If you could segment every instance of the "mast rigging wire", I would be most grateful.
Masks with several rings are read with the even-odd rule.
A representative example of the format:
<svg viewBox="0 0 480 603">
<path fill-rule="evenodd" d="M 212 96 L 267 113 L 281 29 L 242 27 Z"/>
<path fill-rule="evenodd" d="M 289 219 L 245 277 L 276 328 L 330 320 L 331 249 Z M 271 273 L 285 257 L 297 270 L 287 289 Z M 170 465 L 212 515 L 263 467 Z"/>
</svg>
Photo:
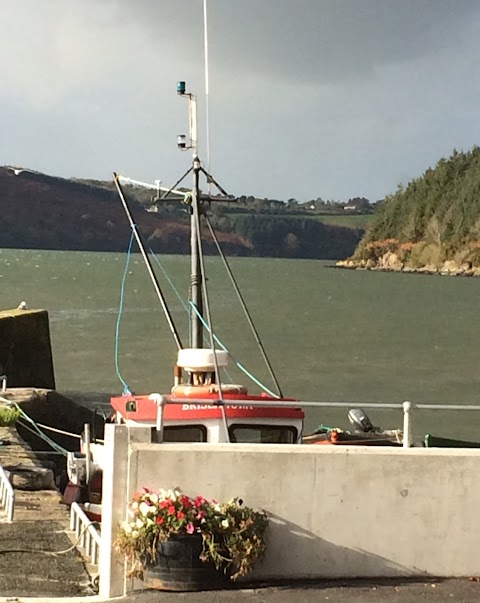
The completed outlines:
<svg viewBox="0 0 480 603">
<path fill-rule="evenodd" d="M 264 347 L 257 330 L 256 329 L 250 314 L 231 269 L 219 243 L 215 232 L 207 215 L 204 215 L 204 217 L 219 254 L 239 300 L 250 327 L 273 381 L 278 392 L 279 397 L 283 397 L 282 391 L 267 355 Z"/>
<path fill-rule="evenodd" d="M 226 352 L 228 353 L 238 368 L 257 385 L 269 395 L 273 397 L 279 397 L 274 393 L 267 387 L 263 384 L 239 362 L 235 359 L 227 348 L 218 337 L 214 334 L 213 336 L 218 345 Z M 201 322 L 208 332 L 210 332 L 210 328 L 205 320 L 191 300 L 189 303 Z"/>
</svg>

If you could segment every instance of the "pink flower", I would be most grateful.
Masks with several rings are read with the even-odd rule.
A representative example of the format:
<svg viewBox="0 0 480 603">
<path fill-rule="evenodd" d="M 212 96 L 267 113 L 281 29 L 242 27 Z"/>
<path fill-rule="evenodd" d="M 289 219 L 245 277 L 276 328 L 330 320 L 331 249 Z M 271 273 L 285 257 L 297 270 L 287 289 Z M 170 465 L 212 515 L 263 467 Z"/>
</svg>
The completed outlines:
<svg viewBox="0 0 480 603">
<path fill-rule="evenodd" d="M 201 507 L 206 501 L 206 499 L 201 496 L 197 496 L 194 503 L 197 508 Z"/>
<path fill-rule="evenodd" d="M 188 534 L 193 534 L 195 530 L 195 529 L 194 525 L 190 522 L 189 522 L 186 527 L 186 530 Z"/>
<path fill-rule="evenodd" d="M 205 512 L 203 511 L 199 511 L 197 515 L 196 514 L 196 519 L 202 520 L 205 516 Z"/>
</svg>

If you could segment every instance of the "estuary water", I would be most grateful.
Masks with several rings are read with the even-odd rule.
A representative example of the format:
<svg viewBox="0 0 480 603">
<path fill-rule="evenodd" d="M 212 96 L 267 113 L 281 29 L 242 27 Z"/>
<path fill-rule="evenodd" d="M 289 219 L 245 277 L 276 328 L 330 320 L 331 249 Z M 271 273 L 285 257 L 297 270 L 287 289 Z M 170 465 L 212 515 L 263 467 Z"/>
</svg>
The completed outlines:
<svg viewBox="0 0 480 603">
<path fill-rule="evenodd" d="M 480 279 L 341 270 L 324 261 L 251 258 L 231 258 L 230 263 L 285 395 L 303 400 L 348 401 L 355 407 L 367 402 L 459 404 L 477 405 L 480 401 L 480 322 L 479 317 Z M 134 253 L 126 271 L 126 254 L 22 250 L 0 250 L 0 308 L 15 308 L 24 299 L 30 308 L 43 308 L 49 311 L 57 390 L 89 406 L 106 405 L 109 395 L 123 390 L 117 371 L 135 393 L 168 392 L 172 383 L 176 347 L 140 256 Z M 238 302 L 219 258 L 205 258 L 214 331 L 232 355 L 269 387 L 274 388 Z M 185 346 L 188 342 L 188 315 L 185 305 L 189 280 L 189 258 L 184 256 L 162 256 L 156 270 Z M 480 411 L 415 411 L 414 433 L 429 433 L 480 440 Z M 346 409 L 307 409 L 307 430 L 321 423 L 347 428 Z M 401 428 L 402 414 L 399 410 L 367 410 L 374 423 L 385 428 Z M 237 369 L 231 368 L 232 381 L 249 385 L 251 392 L 259 390 Z M 118 323 L 122 277 L 126 272 L 122 311 Z"/>
</svg>

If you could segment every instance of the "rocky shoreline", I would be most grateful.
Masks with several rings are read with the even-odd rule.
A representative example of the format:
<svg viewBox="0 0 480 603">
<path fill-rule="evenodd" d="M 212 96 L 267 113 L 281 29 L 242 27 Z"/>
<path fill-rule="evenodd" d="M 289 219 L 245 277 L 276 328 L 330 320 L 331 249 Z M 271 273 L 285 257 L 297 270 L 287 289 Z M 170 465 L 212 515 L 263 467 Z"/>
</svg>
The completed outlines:
<svg viewBox="0 0 480 603">
<path fill-rule="evenodd" d="M 336 267 L 355 270 L 366 270 L 390 272 L 412 273 L 436 275 L 451 276 L 480 277 L 480 266 L 473 266 L 471 262 L 464 262 L 460 263 L 453 260 L 449 260 L 445 261 L 439 265 L 429 264 L 422 266 L 413 266 L 407 263 L 402 262 L 397 254 L 389 251 L 376 260 L 372 259 L 361 259 L 349 258 L 337 262 Z"/>
</svg>

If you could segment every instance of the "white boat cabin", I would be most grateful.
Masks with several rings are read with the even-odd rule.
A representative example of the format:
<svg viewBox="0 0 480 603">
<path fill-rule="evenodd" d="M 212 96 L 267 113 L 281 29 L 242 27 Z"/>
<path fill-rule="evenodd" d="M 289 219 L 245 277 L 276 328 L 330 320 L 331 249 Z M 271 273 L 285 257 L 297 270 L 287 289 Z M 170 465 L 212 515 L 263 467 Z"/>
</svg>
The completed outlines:
<svg viewBox="0 0 480 603">
<path fill-rule="evenodd" d="M 131 426 L 150 426 L 152 430 L 152 441 L 176 442 L 243 443 L 300 443 L 302 438 L 304 414 L 293 399 L 279 398 L 267 395 L 249 395 L 245 386 L 232 384 L 217 384 L 215 377 L 217 370 L 228 365 L 228 354 L 221 350 L 213 351 L 209 349 L 181 349 L 178 354 L 173 386 L 170 394 L 124 395 L 111 398 L 111 404 L 115 413 L 115 421 Z"/>
</svg>

